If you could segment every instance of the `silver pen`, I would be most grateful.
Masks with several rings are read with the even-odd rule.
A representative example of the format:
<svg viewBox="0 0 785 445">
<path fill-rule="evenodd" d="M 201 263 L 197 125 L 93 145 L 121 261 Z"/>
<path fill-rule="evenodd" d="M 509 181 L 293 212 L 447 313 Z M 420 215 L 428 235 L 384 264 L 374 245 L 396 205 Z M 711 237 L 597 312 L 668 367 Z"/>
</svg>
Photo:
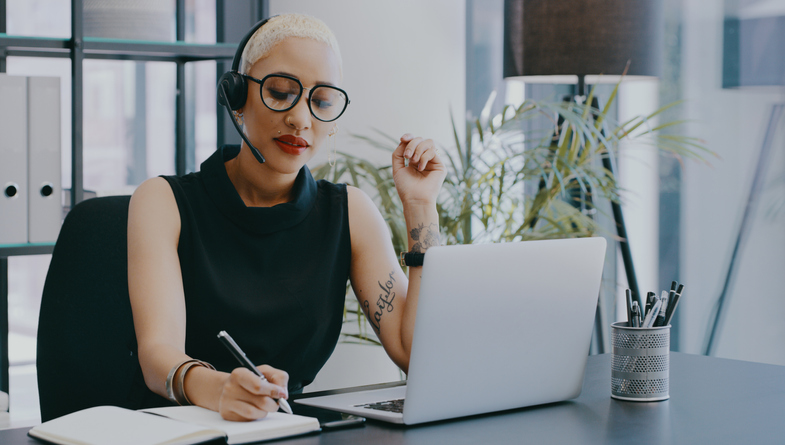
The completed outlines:
<svg viewBox="0 0 785 445">
<path fill-rule="evenodd" d="M 641 327 L 641 315 L 640 308 L 637 301 L 633 301 L 632 304 L 632 327 L 637 327 L 635 328 Z"/>
<path fill-rule="evenodd" d="M 669 296 L 668 291 L 663 290 L 661 296 L 660 300 L 662 304 L 658 313 L 656 316 L 654 324 L 655 327 L 660 326 L 665 326 L 664 322 L 665 322 L 666 313 L 669 301 Z"/>
<path fill-rule="evenodd" d="M 243 366 L 256 374 L 263 382 L 267 382 L 266 378 L 247 357 L 246 355 L 226 331 L 222 331 L 218 334 L 218 338 Z M 278 397 L 277 402 L 280 408 L 285 412 L 289 414 L 294 414 L 286 399 Z"/>
<path fill-rule="evenodd" d="M 654 304 L 651 310 L 647 314 L 643 323 L 643 328 L 649 328 L 653 327 L 654 323 L 662 304 L 661 300 L 656 299 Z"/>
</svg>

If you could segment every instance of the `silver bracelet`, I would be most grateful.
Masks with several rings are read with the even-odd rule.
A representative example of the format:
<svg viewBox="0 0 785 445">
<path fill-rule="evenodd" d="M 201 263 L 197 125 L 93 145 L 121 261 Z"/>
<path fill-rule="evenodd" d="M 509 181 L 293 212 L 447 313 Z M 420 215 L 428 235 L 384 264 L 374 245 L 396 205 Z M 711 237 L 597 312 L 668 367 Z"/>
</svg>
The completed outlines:
<svg viewBox="0 0 785 445">
<path fill-rule="evenodd" d="M 167 396 L 170 401 L 179 405 L 183 405 L 183 402 L 190 403 L 184 396 L 184 392 L 182 389 L 182 384 L 184 380 L 184 373 L 179 381 L 180 385 L 180 389 L 176 391 L 174 379 L 179 369 L 183 366 L 190 363 L 198 364 L 214 370 L 215 368 L 208 363 L 194 359 L 187 359 L 173 366 L 167 376 L 165 383 L 165 388 Z M 181 395 L 184 397 L 177 397 Z"/>
<path fill-rule="evenodd" d="M 180 367 L 192 360 L 190 358 L 189 360 L 185 360 L 173 366 L 167 376 L 165 383 L 165 387 L 167 396 L 170 401 L 179 404 L 175 396 L 173 389 L 173 380 L 176 374 Z"/>
<path fill-rule="evenodd" d="M 215 370 L 215 368 L 209 363 L 197 360 L 193 360 L 183 365 L 176 383 L 174 386 L 173 391 L 177 400 L 180 405 L 194 405 L 187 396 L 184 389 L 184 380 L 188 371 L 194 366 L 200 366 Z"/>
</svg>

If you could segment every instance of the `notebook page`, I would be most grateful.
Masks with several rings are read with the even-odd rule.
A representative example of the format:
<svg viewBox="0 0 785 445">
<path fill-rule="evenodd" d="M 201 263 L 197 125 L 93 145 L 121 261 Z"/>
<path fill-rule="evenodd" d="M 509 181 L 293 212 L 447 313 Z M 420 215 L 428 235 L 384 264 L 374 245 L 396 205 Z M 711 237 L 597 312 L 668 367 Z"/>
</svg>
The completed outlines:
<svg viewBox="0 0 785 445">
<path fill-rule="evenodd" d="M 223 432 L 198 425 L 174 421 L 164 418 L 113 406 L 99 406 L 75 412 L 46 422 L 31 429 L 29 435 L 59 444 L 74 444 L 97 445 L 103 444 L 126 445 L 191 445 L 224 436 Z"/>
<path fill-rule="evenodd" d="M 198 424 L 225 432 L 227 437 L 227 443 L 231 445 L 302 434 L 320 429 L 319 423 L 316 418 L 280 413 L 269 413 L 265 418 L 249 422 L 237 422 L 224 420 L 217 412 L 196 406 L 178 406 L 147 409 L 143 411 L 190 423 Z"/>
</svg>

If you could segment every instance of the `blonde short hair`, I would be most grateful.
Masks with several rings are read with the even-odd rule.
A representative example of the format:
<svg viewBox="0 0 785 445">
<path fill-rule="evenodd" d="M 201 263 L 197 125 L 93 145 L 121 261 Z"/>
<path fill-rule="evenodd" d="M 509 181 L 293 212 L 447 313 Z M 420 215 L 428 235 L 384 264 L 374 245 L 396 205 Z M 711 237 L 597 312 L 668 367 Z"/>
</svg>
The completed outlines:
<svg viewBox="0 0 785 445">
<path fill-rule="evenodd" d="M 289 13 L 272 17 L 269 21 L 257 30 L 243 49 L 240 73 L 247 73 L 257 61 L 267 56 L 276 45 L 285 39 L 291 37 L 306 38 L 325 43 L 332 49 L 337 57 L 340 69 L 342 74 L 342 60 L 336 37 L 323 21 L 311 16 L 297 13 Z"/>
</svg>

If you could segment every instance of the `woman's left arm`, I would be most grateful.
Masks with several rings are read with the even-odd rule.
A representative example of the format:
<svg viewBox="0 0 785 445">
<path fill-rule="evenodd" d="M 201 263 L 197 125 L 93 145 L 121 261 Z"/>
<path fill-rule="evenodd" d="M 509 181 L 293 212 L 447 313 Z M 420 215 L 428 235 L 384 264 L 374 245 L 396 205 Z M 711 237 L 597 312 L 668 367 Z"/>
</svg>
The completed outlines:
<svg viewBox="0 0 785 445">
<path fill-rule="evenodd" d="M 350 277 L 355 294 L 367 317 L 389 356 L 404 372 L 408 372 L 408 368 L 420 283 L 422 267 L 409 267 L 409 278 L 404 273 L 391 243 L 389 230 L 379 211 L 369 197 L 357 188 L 349 187 L 348 193 L 352 254 Z M 438 213 L 436 209 L 436 199 L 447 171 L 439 159 L 436 147 L 432 140 L 425 140 L 407 135 L 401 136 L 401 142 L 393 153 L 393 176 L 397 190 L 402 201 L 407 228 L 409 251 L 423 253 L 430 247 L 440 244 Z"/>
</svg>

